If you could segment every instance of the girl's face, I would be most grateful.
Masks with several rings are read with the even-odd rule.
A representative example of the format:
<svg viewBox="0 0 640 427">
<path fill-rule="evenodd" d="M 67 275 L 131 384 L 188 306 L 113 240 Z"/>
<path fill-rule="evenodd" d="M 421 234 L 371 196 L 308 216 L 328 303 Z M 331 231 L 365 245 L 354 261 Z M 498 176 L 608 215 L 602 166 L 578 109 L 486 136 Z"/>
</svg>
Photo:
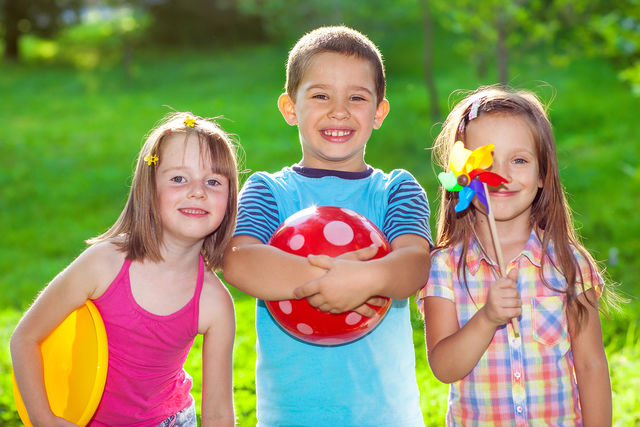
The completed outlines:
<svg viewBox="0 0 640 427">
<path fill-rule="evenodd" d="M 539 167 L 534 139 L 527 120 L 517 115 L 498 113 L 480 115 L 469 123 L 467 127 L 465 145 L 467 149 L 472 150 L 490 143 L 495 145 L 493 153 L 493 164 L 489 170 L 503 177 L 509 182 L 498 187 L 489 187 L 491 206 L 496 221 L 517 221 L 529 225 L 532 204 L 542 183 L 539 173 Z"/>
<path fill-rule="evenodd" d="M 229 183 L 226 177 L 214 172 L 208 152 L 201 151 L 198 136 L 191 132 L 187 138 L 184 134 L 175 133 L 167 137 L 161 150 L 159 164 L 156 173 L 156 188 L 161 219 L 163 227 L 163 240 L 166 245 L 169 239 L 179 244 L 191 244 L 203 239 L 216 230 L 222 221 L 226 212 L 229 189 Z"/>
</svg>

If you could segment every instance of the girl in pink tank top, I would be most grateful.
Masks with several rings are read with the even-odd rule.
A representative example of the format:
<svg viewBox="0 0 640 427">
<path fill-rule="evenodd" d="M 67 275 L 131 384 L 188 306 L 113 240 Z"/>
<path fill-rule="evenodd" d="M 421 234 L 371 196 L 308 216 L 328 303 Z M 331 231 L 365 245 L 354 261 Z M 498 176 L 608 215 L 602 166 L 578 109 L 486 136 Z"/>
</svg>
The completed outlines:
<svg viewBox="0 0 640 427">
<path fill-rule="evenodd" d="M 44 385 L 39 345 L 62 320 L 89 299 L 93 301 L 100 312 L 107 334 L 109 356 L 106 385 L 99 405 L 89 426 L 197 426 L 195 407 L 191 394 L 192 380 L 183 366 L 196 335 L 203 334 L 201 425 L 234 425 L 232 385 L 232 350 L 235 331 L 232 297 L 215 273 L 222 266 L 222 255 L 235 227 L 238 182 L 235 146 L 229 137 L 215 122 L 187 113 L 174 113 L 167 116 L 148 136 L 139 154 L 128 200 L 119 218 L 107 232 L 87 241 L 91 246 L 50 282 L 18 324 L 11 339 L 11 350 L 16 380 L 32 425 L 71 426 L 76 425 L 55 415 L 48 404 Z"/>
</svg>

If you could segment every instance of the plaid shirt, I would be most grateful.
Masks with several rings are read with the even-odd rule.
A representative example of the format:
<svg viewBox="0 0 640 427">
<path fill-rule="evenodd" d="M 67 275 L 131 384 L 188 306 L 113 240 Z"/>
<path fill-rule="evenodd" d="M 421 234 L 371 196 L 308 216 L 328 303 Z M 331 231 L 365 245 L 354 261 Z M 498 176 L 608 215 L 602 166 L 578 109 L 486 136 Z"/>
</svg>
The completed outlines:
<svg viewBox="0 0 640 427">
<path fill-rule="evenodd" d="M 539 237 L 532 231 L 524 250 L 505 267 L 507 271 L 518 269 L 517 285 L 523 302 L 522 313 L 519 317 L 521 336 L 516 339 L 510 322 L 498 328 L 485 353 L 471 372 L 462 379 L 450 385 L 447 418 L 447 426 L 522 426 L 536 425 L 571 426 L 582 425 L 582 420 L 567 323 L 564 295 L 549 288 L 563 289 L 567 286 L 563 276 L 546 261 L 543 274 L 550 287 L 544 285 L 538 274 L 541 267 L 542 247 Z M 496 281 L 498 266 L 483 254 L 476 240 L 472 238 L 466 258 L 468 292 L 463 282 L 458 278 L 457 265 L 462 245 L 435 252 L 432 256 L 432 264 L 428 284 L 418 293 L 417 301 L 421 311 L 423 299 L 428 296 L 442 297 L 455 302 L 460 328 L 485 304 L 489 283 Z M 578 251 L 573 250 L 583 277 L 585 290 L 594 287 L 599 291 L 602 281 L 599 276 L 592 277 L 588 262 Z M 553 257 L 553 249 L 550 243 L 548 254 Z"/>
</svg>

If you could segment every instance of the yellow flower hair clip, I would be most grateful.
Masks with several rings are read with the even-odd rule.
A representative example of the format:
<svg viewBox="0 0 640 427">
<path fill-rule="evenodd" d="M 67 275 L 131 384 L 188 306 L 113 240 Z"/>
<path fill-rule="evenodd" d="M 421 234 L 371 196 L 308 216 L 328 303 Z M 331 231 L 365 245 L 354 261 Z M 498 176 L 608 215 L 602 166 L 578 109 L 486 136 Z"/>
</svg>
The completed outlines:
<svg viewBox="0 0 640 427">
<path fill-rule="evenodd" d="M 191 127 L 192 128 L 197 124 L 195 119 L 190 117 L 191 116 L 186 116 L 185 120 L 184 118 L 184 123 L 187 127 Z"/>
<path fill-rule="evenodd" d="M 156 165 L 159 159 L 157 155 L 152 155 L 144 158 L 144 159 L 150 167 L 152 164 Z"/>
</svg>

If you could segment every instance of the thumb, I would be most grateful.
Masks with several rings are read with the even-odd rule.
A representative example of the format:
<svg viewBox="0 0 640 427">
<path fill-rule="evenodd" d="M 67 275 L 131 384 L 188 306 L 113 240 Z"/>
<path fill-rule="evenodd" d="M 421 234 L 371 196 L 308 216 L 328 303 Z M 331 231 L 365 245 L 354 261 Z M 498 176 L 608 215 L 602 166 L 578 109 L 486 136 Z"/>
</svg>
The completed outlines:
<svg viewBox="0 0 640 427">
<path fill-rule="evenodd" d="M 333 259 L 326 255 L 308 255 L 307 258 L 308 262 L 313 266 L 321 268 L 327 270 L 331 269 L 333 265 Z"/>
<path fill-rule="evenodd" d="M 514 268 L 508 272 L 507 278 L 508 278 L 514 281 L 515 282 L 517 282 L 518 273 L 517 269 Z"/>
</svg>

